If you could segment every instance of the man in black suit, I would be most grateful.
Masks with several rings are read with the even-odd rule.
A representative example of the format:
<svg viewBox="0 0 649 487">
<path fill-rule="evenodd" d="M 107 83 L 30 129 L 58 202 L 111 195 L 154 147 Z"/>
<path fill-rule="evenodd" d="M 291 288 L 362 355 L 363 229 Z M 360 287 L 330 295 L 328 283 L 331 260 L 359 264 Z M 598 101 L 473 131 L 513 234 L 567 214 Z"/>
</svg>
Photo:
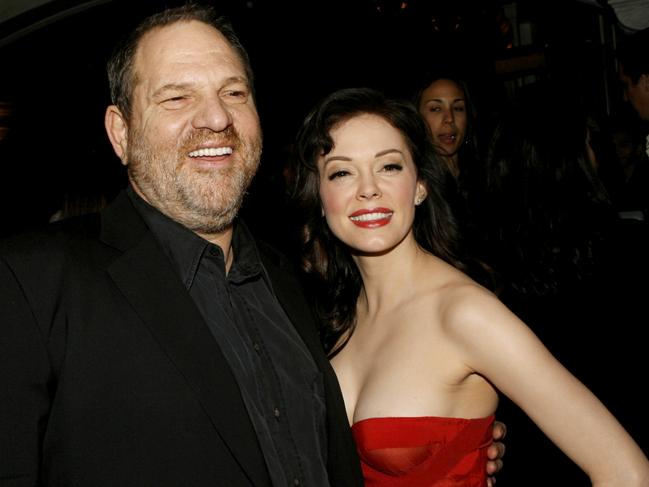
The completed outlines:
<svg viewBox="0 0 649 487">
<path fill-rule="evenodd" d="M 105 126 L 114 150 L 128 170 L 130 186 L 102 213 L 55 223 L 43 232 L 12 237 L 0 247 L 0 486 L 6 486 L 335 486 L 361 486 L 361 475 L 338 384 L 319 343 L 313 318 L 287 262 L 277 252 L 254 240 L 243 223 L 234 218 L 259 162 L 262 143 L 247 55 L 228 23 L 207 8 L 187 6 L 159 13 L 145 20 L 113 55 L 108 67 L 113 103 L 106 111 Z"/>
</svg>

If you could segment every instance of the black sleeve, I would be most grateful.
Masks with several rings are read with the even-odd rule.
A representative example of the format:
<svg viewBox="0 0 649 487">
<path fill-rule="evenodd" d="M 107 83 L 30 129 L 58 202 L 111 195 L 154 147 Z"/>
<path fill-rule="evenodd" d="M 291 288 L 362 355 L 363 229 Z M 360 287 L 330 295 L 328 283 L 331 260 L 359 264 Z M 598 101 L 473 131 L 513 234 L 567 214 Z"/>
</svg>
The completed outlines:
<svg viewBox="0 0 649 487">
<path fill-rule="evenodd" d="M 40 332 L 24 291 L 11 268 L 4 261 L 0 260 L 0 487 L 36 486 L 38 482 L 43 437 L 46 426 L 50 403 L 50 396 L 48 389 L 51 373 L 45 341 Z"/>
</svg>

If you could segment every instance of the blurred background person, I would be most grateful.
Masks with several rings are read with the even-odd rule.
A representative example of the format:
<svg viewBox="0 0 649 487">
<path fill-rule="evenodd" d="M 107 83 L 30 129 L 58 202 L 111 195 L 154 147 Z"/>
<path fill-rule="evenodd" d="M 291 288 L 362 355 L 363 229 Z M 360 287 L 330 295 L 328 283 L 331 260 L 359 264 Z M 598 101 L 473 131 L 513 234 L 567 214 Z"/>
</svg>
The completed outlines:
<svg viewBox="0 0 649 487">
<path fill-rule="evenodd" d="M 636 120 L 626 117 L 618 116 L 610 120 L 603 131 L 600 151 L 604 154 L 600 158 L 599 173 L 610 194 L 613 205 L 621 218 L 645 221 L 647 217 L 647 210 L 649 206 L 649 159 L 647 155 L 646 139 L 642 125 Z"/>
<path fill-rule="evenodd" d="M 430 130 L 430 134 L 437 153 L 448 169 L 449 179 L 449 199 L 461 231 L 462 244 L 467 254 L 473 256 L 470 273 L 475 279 L 484 284 L 490 285 L 491 276 L 490 271 L 480 259 L 482 252 L 477 244 L 479 237 L 475 234 L 478 230 L 477 211 L 481 204 L 485 178 L 484 165 L 480 152 L 481 141 L 486 131 L 485 127 L 479 127 L 477 121 L 477 110 L 468 85 L 458 68 L 444 65 L 430 70 L 421 77 L 413 98 L 414 103 Z"/>
<path fill-rule="evenodd" d="M 649 122 L 649 27 L 629 35 L 623 39 L 617 50 L 617 54 L 619 73 L 619 77 L 623 90 L 625 98 L 633 107 L 641 119 Z"/>
<path fill-rule="evenodd" d="M 473 130 L 476 116 L 466 83 L 454 74 L 441 72 L 429 75 L 422 88 L 416 93 L 415 100 L 418 110 L 430 128 L 432 139 L 438 153 L 447 165 L 452 175 L 457 179 L 466 172 L 467 161 L 476 157 L 477 145 L 476 135 Z"/>
<path fill-rule="evenodd" d="M 504 112 L 490 145 L 486 162 L 486 189 L 481 221 L 481 230 L 490 259 L 499 274 L 504 277 L 501 292 L 519 299 L 528 296 L 548 297 L 561 295 L 564 290 L 574 289 L 574 282 L 582 282 L 593 273 L 598 243 L 602 241 L 606 227 L 612 223 L 613 214 L 609 196 L 597 173 L 587 142 L 589 135 L 586 116 L 567 98 L 555 90 L 549 91 L 542 87 L 535 87 L 510 111 Z M 550 104 L 563 106 L 561 116 L 557 117 L 546 110 Z"/>
</svg>

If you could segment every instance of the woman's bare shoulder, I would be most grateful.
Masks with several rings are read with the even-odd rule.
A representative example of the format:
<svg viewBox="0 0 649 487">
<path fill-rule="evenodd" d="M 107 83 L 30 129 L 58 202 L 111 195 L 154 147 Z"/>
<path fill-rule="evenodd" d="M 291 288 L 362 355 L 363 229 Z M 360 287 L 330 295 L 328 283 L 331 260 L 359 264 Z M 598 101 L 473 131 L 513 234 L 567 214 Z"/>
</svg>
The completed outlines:
<svg viewBox="0 0 649 487">
<path fill-rule="evenodd" d="M 458 307 L 463 308 L 472 304 L 476 300 L 499 300 L 494 294 L 461 271 L 447 263 L 442 261 L 439 261 L 434 264 L 436 277 L 432 282 L 433 286 L 432 290 L 435 295 L 444 309 L 456 311 Z"/>
<path fill-rule="evenodd" d="M 419 286 L 420 292 L 413 296 L 413 300 L 422 304 L 430 317 L 435 317 L 443 327 L 452 326 L 459 322 L 464 322 L 473 318 L 479 319 L 485 309 L 505 308 L 493 292 L 484 287 L 456 268 L 438 259 L 427 265 L 422 278 L 423 285 Z"/>
<path fill-rule="evenodd" d="M 436 303 L 437 310 L 441 325 L 444 330 L 455 336 L 474 338 L 484 332 L 485 327 L 493 325 L 497 326 L 505 320 L 517 319 L 511 312 L 499 299 L 496 295 L 458 270 L 457 273 L 449 273 L 448 279 L 438 288 Z"/>
</svg>

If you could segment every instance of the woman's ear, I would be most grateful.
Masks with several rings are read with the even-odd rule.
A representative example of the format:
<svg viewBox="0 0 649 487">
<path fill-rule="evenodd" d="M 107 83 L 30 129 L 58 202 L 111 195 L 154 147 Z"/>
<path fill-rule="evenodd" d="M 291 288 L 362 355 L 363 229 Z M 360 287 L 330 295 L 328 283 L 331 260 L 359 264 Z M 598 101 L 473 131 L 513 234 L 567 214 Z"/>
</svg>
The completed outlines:
<svg viewBox="0 0 649 487">
<path fill-rule="evenodd" d="M 426 187 L 424 183 L 420 181 L 417 182 L 417 187 L 416 189 L 414 202 L 415 206 L 417 206 L 423 202 L 427 196 L 427 191 Z"/>
</svg>

